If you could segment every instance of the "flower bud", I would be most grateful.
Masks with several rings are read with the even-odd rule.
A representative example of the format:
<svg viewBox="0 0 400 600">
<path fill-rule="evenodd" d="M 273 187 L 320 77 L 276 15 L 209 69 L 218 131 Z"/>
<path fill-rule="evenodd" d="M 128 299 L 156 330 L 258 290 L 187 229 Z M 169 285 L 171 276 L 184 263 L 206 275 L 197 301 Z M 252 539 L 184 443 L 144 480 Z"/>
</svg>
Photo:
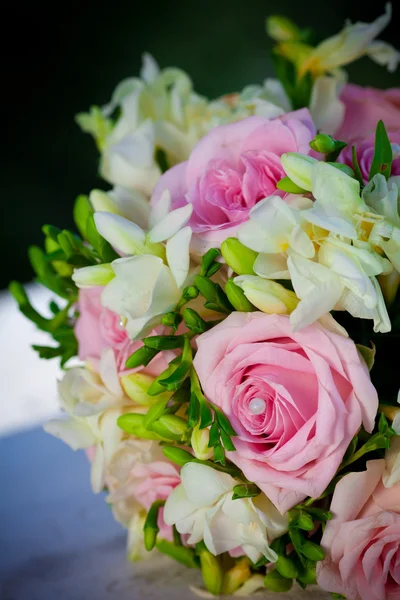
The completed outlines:
<svg viewBox="0 0 400 600">
<path fill-rule="evenodd" d="M 242 558 L 230 569 L 226 572 L 225 572 L 223 581 L 222 592 L 223 595 L 231 595 L 243 585 L 251 576 L 250 564 L 248 558 Z"/>
<path fill-rule="evenodd" d="M 334 151 L 336 146 L 335 141 L 331 136 L 326 134 L 321 133 L 316 135 L 314 139 L 309 143 L 310 147 L 317 152 L 324 154 L 328 154 Z"/>
<path fill-rule="evenodd" d="M 240 287 L 249 301 L 261 311 L 270 314 L 289 314 L 297 307 L 299 300 L 293 291 L 288 290 L 278 283 L 274 281 L 263 279 L 257 276 L 241 276 L 234 279 L 234 283 Z"/>
<path fill-rule="evenodd" d="M 234 280 L 228 280 L 225 287 L 225 292 L 229 300 L 236 311 L 243 312 L 250 312 L 255 310 L 254 305 L 246 298 L 245 294 L 241 288 L 232 281 Z"/>
<path fill-rule="evenodd" d="M 198 424 L 193 430 L 191 438 L 191 444 L 195 457 L 200 460 L 206 460 L 210 459 L 213 455 L 213 449 L 208 447 L 210 437 L 209 434 L 209 430 L 205 428 L 200 430 Z"/>
<path fill-rule="evenodd" d="M 109 212 L 115 214 L 119 214 L 115 204 L 112 199 L 107 193 L 99 189 L 95 189 L 90 192 L 89 198 L 95 212 L 96 211 Z"/>
<path fill-rule="evenodd" d="M 151 430 L 155 432 L 159 435 L 165 438 L 178 441 L 181 441 L 183 436 L 187 433 L 188 427 L 187 421 L 175 415 L 166 414 L 162 416 L 156 421 L 151 424 Z"/>
<path fill-rule="evenodd" d="M 175 464 L 181 467 L 195 459 L 193 458 L 195 457 L 185 450 L 176 446 L 163 446 L 162 451 L 166 458 Z"/>
<path fill-rule="evenodd" d="M 272 569 L 267 575 L 264 580 L 264 586 L 271 591 L 276 592 L 285 592 L 290 590 L 293 583 L 291 579 L 287 579 L 280 574 L 276 569 Z"/>
<path fill-rule="evenodd" d="M 236 238 L 231 237 L 226 239 L 221 246 L 221 252 L 225 261 L 232 270 L 232 271 L 238 275 L 254 275 L 253 265 L 258 255 L 258 253 L 246 247 Z"/>
<path fill-rule="evenodd" d="M 279 15 L 274 15 L 266 19 L 266 26 L 267 34 L 274 40 L 278 42 L 298 40 L 300 37 L 301 33 L 299 29 L 295 23 L 290 19 L 286 17 Z"/>
<path fill-rule="evenodd" d="M 284 577 L 288 579 L 295 579 L 298 577 L 299 571 L 295 561 L 289 557 L 281 555 L 277 559 L 276 567 L 277 571 Z"/>
<path fill-rule="evenodd" d="M 293 182 L 301 188 L 308 191 L 312 191 L 312 167 L 318 161 L 310 156 L 298 153 L 290 152 L 282 155 L 281 158 L 282 165 L 286 173 Z"/>
<path fill-rule="evenodd" d="M 154 380 L 152 376 L 138 372 L 122 376 L 120 379 L 121 384 L 126 395 L 138 404 L 146 406 L 154 404 L 155 398 L 149 395 L 147 391 Z"/>
<path fill-rule="evenodd" d="M 106 263 L 93 266 L 85 267 L 75 270 L 72 276 L 73 280 L 79 288 L 85 288 L 101 286 L 106 286 L 115 276 L 111 264 Z"/>
<path fill-rule="evenodd" d="M 221 592 L 223 580 L 223 572 L 219 561 L 217 557 L 207 550 L 204 544 L 201 544 L 202 548 L 199 550 L 199 554 L 202 576 L 207 590 L 214 595 L 219 596 Z"/>
</svg>

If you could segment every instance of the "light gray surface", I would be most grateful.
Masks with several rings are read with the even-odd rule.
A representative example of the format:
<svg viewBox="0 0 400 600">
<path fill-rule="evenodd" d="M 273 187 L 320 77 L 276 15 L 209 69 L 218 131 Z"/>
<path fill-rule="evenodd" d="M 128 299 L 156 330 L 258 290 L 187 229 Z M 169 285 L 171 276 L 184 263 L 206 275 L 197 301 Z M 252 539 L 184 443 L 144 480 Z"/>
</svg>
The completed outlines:
<svg viewBox="0 0 400 600">
<path fill-rule="evenodd" d="M 102 496 L 93 496 L 89 484 L 89 466 L 83 453 L 75 453 L 59 441 L 47 435 L 40 428 L 0 439 L 0 479 L 2 492 L 0 498 L 0 600 L 164 600 L 177 598 L 187 600 L 197 598 L 187 586 L 202 584 L 198 572 L 187 569 L 163 557 L 135 565 L 128 564 L 125 557 L 125 533 L 115 521 Z M 297 587 L 288 594 L 263 594 L 260 598 L 325 600 L 331 597 L 315 590 L 303 592 Z"/>
</svg>

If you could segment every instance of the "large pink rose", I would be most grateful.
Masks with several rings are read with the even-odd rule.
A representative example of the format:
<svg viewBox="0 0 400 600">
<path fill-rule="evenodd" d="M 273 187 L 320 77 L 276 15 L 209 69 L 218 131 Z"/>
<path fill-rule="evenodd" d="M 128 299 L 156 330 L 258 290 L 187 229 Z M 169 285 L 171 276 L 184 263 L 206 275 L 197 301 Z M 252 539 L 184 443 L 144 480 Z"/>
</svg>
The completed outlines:
<svg viewBox="0 0 400 600">
<path fill-rule="evenodd" d="M 391 131 L 400 131 L 400 89 L 396 88 L 383 91 L 372 88 L 366 88 L 351 84 L 347 84 L 344 88 L 341 94 L 341 99 L 344 103 L 346 108 L 344 121 L 335 135 L 336 138 L 349 142 L 361 138 L 365 138 L 369 135 L 374 133 L 379 120 L 383 120 L 387 129 Z"/>
<path fill-rule="evenodd" d="M 339 161 L 352 167 L 352 145 L 355 145 L 357 150 L 357 157 L 363 179 L 365 183 L 368 183 L 370 170 L 374 154 L 375 135 L 371 134 L 364 139 L 357 139 L 353 140 L 352 144 L 344 149 L 340 155 Z M 391 172 L 391 175 L 396 176 L 400 176 L 400 131 L 396 132 L 389 131 L 388 134 L 390 140 L 392 144 L 393 154 L 393 160 Z M 400 118 L 400 110 L 399 112 L 399 120 Z"/>
<path fill-rule="evenodd" d="M 363 423 L 368 432 L 372 430 L 378 406 L 377 393 L 371 382 L 366 365 L 359 356 L 355 345 L 350 339 L 331 332 L 317 323 L 293 334 L 289 319 L 286 315 L 271 315 L 256 313 L 233 313 L 220 324 L 197 338 L 198 349 L 194 363 L 205 393 L 210 402 L 220 407 L 229 419 L 237 434 L 234 440 L 236 451 L 228 454 L 230 460 L 240 467 L 248 479 L 256 483 L 281 512 L 285 512 L 307 496 L 317 497 L 323 492 L 333 477 L 352 438 Z"/>
<path fill-rule="evenodd" d="M 245 119 L 239 122 L 215 128 L 196 145 L 188 161 L 175 166 L 164 174 L 156 185 L 151 201 L 153 205 L 157 204 L 164 190 L 168 189 L 172 198 L 172 208 L 177 208 L 188 203 L 193 204 L 193 212 L 189 223 L 194 233 L 194 249 L 201 253 L 209 247 L 218 246 L 227 237 L 233 235 L 240 224 L 247 220 L 250 209 L 260 200 L 276 192 L 276 184 L 285 174 L 282 167 L 280 158 L 283 153 L 291 151 L 306 153 L 310 152 L 309 142 L 315 136 L 315 128 L 308 111 L 304 109 L 273 120 L 255 116 Z"/>
<path fill-rule="evenodd" d="M 100 359 L 103 349 L 111 347 L 114 351 L 117 370 L 120 375 L 135 372 L 126 370 L 126 362 L 130 355 L 143 345 L 140 341 L 131 341 L 125 328 L 121 325 L 119 316 L 101 305 L 100 298 L 104 288 L 100 287 L 80 289 L 78 305 L 79 315 L 75 327 L 75 333 L 78 343 L 78 354 L 80 359 L 84 361 L 90 361 L 95 368 Z M 144 370 L 147 374 L 157 376 L 168 367 L 169 353 L 159 353 Z"/>
<path fill-rule="evenodd" d="M 326 526 L 321 543 L 327 554 L 326 560 L 318 564 L 317 579 L 320 586 L 327 591 L 343 594 L 350 600 L 399 600 L 400 596 L 400 483 L 391 488 L 385 488 L 382 483 L 382 477 L 385 467 L 385 460 L 375 460 L 367 462 L 367 470 L 359 473 L 352 473 L 343 478 L 336 487 L 331 507 L 334 517 Z"/>
</svg>

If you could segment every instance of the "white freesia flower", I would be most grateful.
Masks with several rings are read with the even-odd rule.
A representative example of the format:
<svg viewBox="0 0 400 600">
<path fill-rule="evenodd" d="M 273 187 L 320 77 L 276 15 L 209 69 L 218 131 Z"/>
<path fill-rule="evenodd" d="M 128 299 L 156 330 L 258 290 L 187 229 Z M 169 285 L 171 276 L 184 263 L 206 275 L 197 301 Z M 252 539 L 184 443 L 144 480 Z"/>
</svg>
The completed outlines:
<svg viewBox="0 0 400 600">
<path fill-rule="evenodd" d="M 387 44 L 374 41 L 390 22 L 392 13 L 390 2 L 386 6 L 385 13 L 369 24 L 361 22 L 353 24 L 348 23 L 340 33 L 325 40 L 312 50 L 302 65 L 300 71 L 300 76 L 309 71 L 315 74 L 320 74 L 331 71 L 350 63 L 365 55 L 369 56 L 380 64 L 386 65 L 391 72 L 395 70 L 399 60 L 399 54 Z"/>
<path fill-rule="evenodd" d="M 148 201 L 145 196 L 134 190 L 130 190 L 116 185 L 112 190 L 105 192 L 103 190 L 95 189 L 91 191 L 89 198 L 95 212 L 108 212 L 119 215 L 135 223 L 143 229 L 147 229 L 151 209 Z"/>
<path fill-rule="evenodd" d="M 274 281 L 264 279 L 258 276 L 248 275 L 242 275 L 234 279 L 234 283 L 240 287 L 249 301 L 263 312 L 270 314 L 287 314 L 292 312 L 298 304 L 299 300 L 293 292 L 285 288 L 280 284 Z"/>
<path fill-rule="evenodd" d="M 288 525 L 287 516 L 281 516 L 264 494 L 257 497 L 232 500 L 233 489 L 239 482 L 229 475 L 202 464 L 188 463 L 181 469 L 181 484 L 177 486 L 168 498 L 165 506 L 164 515 L 165 522 L 169 525 L 175 525 L 180 534 L 189 534 L 188 543 L 195 544 L 203 539 L 208 550 L 215 555 L 240 547 L 254 563 L 263 555 L 273 562 L 277 559 L 276 553 L 270 548 L 269 543 L 287 531 Z"/>
<path fill-rule="evenodd" d="M 314 245 L 302 227 L 302 220 L 300 210 L 289 205 L 278 196 L 270 196 L 257 204 L 250 212 L 248 221 L 238 228 L 238 239 L 245 245 L 253 250 L 266 254 L 273 254 L 285 252 L 290 248 L 301 255 L 310 258 L 314 257 Z M 303 207 L 311 205 L 311 201 L 305 198 L 301 198 Z"/>
<path fill-rule="evenodd" d="M 92 490 L 97 493 L 103 489 L 107 465 L 120 442 L 122 438 L 123 432 L 116 424 L 116 420 L 125 411 L 124 406 L 132 402 L 125 396 L 119 383 L 113 350 L 109 349 L 103 352 L 99 374 L 86 367 L 78 367 L 70 369 L 59 384 L 59 393 L 63 410 L 67 413 L 67 417 L 62 419 L 53 419 L 44 425 L 45 431 L 61 439 L 74 450 L 83 449 L 94 449 L 91 473 Z"/>
<path fill-rule="evenodd" d="M 400 484 L 400 434 L 391 439 L 390 449 L 386 451 L 386 455 L 385 457 L 386 463 L 386 467 L 385 472 L 383 476 L 383 482 L 385 487 L 389 488 Z"/>
<path fill-rule="evenodd" d="M 178 286 L 170 267 L 164 264 L 163 260 L 156 256 L 143 254 L 139 256 L 134 256 L 115 260 L 112 265 L 116 277 L 104 288 L 101 298 L 102 305 L 126 319 L 126 328 L 131 339 L 137 339 L 144 336 L 160 323 L 163 314 L 173 309 L 181 297 L 181 290 Z"/>
</svg>

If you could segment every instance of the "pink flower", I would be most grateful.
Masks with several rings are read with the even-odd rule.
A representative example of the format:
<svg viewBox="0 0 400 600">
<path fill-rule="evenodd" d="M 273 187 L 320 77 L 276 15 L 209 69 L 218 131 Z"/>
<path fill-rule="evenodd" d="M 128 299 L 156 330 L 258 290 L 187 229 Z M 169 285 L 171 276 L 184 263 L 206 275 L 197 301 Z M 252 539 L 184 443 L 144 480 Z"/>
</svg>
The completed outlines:
<svg viewBox="0 0 400 600">
<path fill-rule="evenodd" d="M 126 362 L 130 355 L 143 345 L 141 341 L 132 342 L 128 336 L 126 329 L 121 325 L 119 316 L 101 305 L 100 299 L 103 287 L 79 289 L 79 298 L 78 305 L 79 315 L 75 327 L 75 334 L 78 341 L 78 356 L 83 361 L 90 361 L 95 368 L 101 357 L 102 350 L 111 347 L 114 351 L 117 369 L 119 375 L 125 375 L 136 370 L 126 370 Z M 168 367 L 168 354 L 160 353 L 149 364 L 144 370 L 149 375 L 157 376 Z M 141 370 L 140 366 L 137 370 Z"/>
<path fill-rule="evenodd" d="M 236 451 L 228 454 L 230 460 L 240 467 L 248 479 L 256 483 L 283 514 L 307 496 L 317 497 L 322 493 L 333 477 L 352 438 L 363 422 L 368 431 L 372 430 L 378 406 L 377 393 L 371 382 L 366 365 L 360 359 L 355 345 L 350 339 L 331 332 L 317 323 L 292 334 L 289 318 L 284 315 L 271 315 L 256 313 L 233 313 L 220 324 L 197 338 L 198 351 L 193 362 L 205 393 L 210 402 L 220 407 L 238 434 L 234 439 Z"/>
<path fill-rule="evenodd" d="M 166 460 L 160 448 L 156 442 L 145 440 L 130 439 L 123 442 L 118 450 L 113 456 L 108 467 L 106 482 L 110 493 L 108 500 L 112 504 L 118 518 L 121 522 L 128 523 L 138 505 L 148 511 L 156 500 L 166 500 L 173 490 L 180 482 L 180 477 L 176 466 Z M 164 523 L 163 510 L 159 512 L 159 526 L 161 530 L 161 536 L 170 539 L 173 531 Z"/>
<path fill-rule="evenodd" d="M 366 88 L 351 84 L 347 84 L 344 88 L 341 95 L 341 99 L 344 103 L 346 108 L 344 121 L 335 135 L 336 138 L 349 142 L 357 139 L 364 138 L 375 132 L 376 126 L 379 120 L 383 120 L 387 130 L 400 132 L 400 88 L 395 88 L 384 91 L 372 88 Z"/>
<path fill-rule="evenodd" d="M 325 590 L 346 595 L 348 600 L 398 600 L 400 596 L 400 483 L 391 488 L 385 488 L 382 483 L 382 477 L 385 467 L 385 460 L 368 461 L 366 471 L 347 475 L 337 484 L 331 506 L 334 517 L 326 526 L 321 543 L 327 554 L 326 559 L 317 567 L 317 579 L 320 586 Z"/>
<path fill-rule="evenodd" d="M 357 150 L 357 157 L 363 179 L 365 183 L 368 183 L 369 177 L 369 173 L 374 153 L 375 134 L 372 134 L 363 139 L 356 139 L 352 141 L 352 144 L 344 149 L 339 157 L 339 161 L 352 167 L 352 145 L 355 145 Z M 391 175 L 396 176 L 400 175 L 400 130 L 397 132 L 387 132 L 392 145 L 393 153 L 393 160 L 391 172 Z M 400 119 L 400 110 L 398 119 Z"/>
<path fill-rule="evenodd" d="M 193 248 L 202 254 L 208 247 L 217 246 L 227 237 L 233 235 L 240 224 L 247 220 L 250 209 L 260 200 L 276 192 L 276 184 L 285 174 L 282 167 L 280 158 L 283 153 L 293 151 L 306 153 L 310 152 L 309 143 L 315 134 L 315 128 L 308 111 L 304 109 L 273 120 L 255 116 L 232 124 L 216 127 L 196 145 L 188 161 L 175 166 L 164 174 L 156 185 L 151 202 L 154 205 L 158 203 L 164 190 L 168 189 L 171 195 L 173 210 L 189 202 L 193 204 L 193 212 L 189 223 L 195 235 Z"/>
</svg>

